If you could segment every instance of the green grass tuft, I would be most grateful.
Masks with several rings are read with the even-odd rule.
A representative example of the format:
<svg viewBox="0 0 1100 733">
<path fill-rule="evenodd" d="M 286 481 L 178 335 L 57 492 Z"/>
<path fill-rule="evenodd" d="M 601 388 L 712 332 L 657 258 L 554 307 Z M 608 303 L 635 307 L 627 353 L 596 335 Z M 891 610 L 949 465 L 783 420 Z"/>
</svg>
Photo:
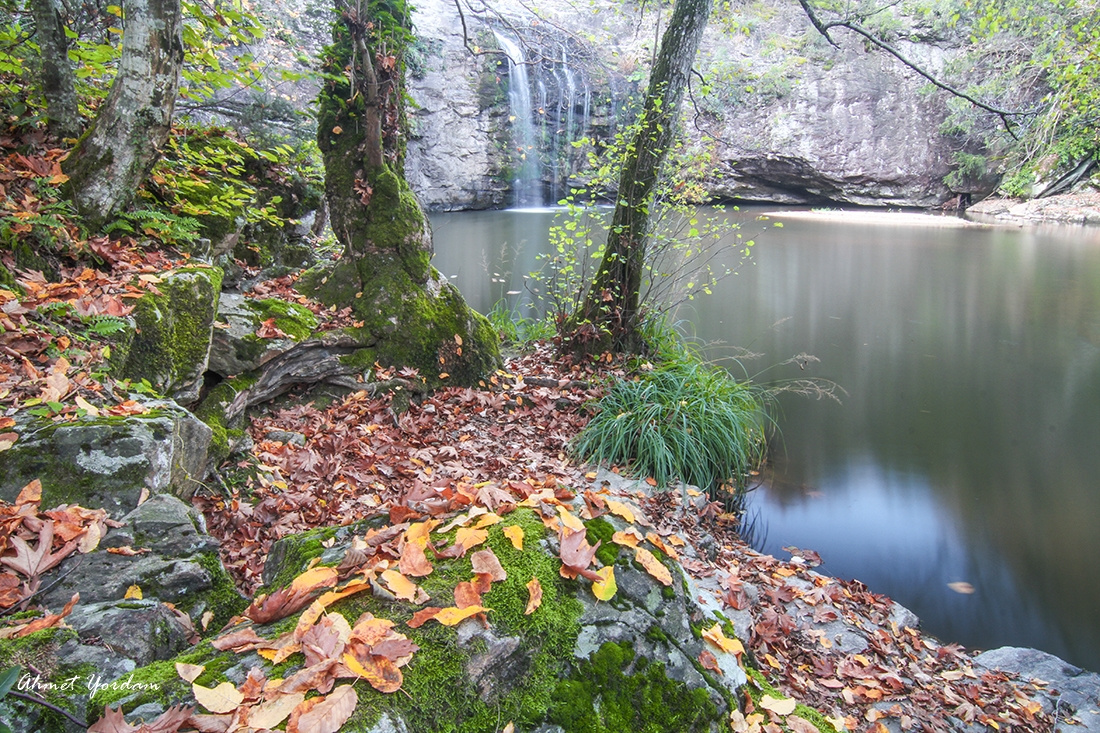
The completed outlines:
<svg viewBox="0 0 1100 733">
<path fill-rule="evenodd" d="M 674 360 L 631 379 L 617 380 L 597 405 L 598 412 L 572 443 L 572 451 L 583 460 L 625 465 L 634 476 L 652 477 L 663 487 L 676 480 L 704 488 L 714 496 L 721 485 L 744 487 L 749 472 L 762 464 L 766 453 L 765 431 L 770 422 L 768 392 L 748 381 L 738 382 L 721 369 L 688 357 Z"/>
</svg>

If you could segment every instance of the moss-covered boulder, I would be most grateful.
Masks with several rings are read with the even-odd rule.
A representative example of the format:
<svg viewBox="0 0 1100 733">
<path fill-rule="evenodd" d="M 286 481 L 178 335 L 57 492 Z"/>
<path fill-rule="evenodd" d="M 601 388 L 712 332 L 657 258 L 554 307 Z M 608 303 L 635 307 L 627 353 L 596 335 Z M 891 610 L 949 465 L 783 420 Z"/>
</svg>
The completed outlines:
<svg viewBox="0 0 1100 733">
<path fill-rule="evenodd" d="M 142 491 L 147 489 L 151 494 L 167 493 L 190 499 L 205 474 L 212 431 L 187 410 L 169 401 L 148 402 L 149 412 L 126 417 L 86 417 L 74 423 L 57 423 L 46 421 L 19 422 L 16 427 L 21 439 L 0 459 L 0 499 L 12 502 L 24 485 L 37 478 L 43 483 L 42 506 L 47 509 L 62 504 L 77 504 L 92 508 L 102 507 L 117 519 L 136 508 Z"/>
<path fill-rule="evenodd" d="M 307 309 L 300 305 L 282 300 L 248 298 L 239 293 L 223 292 L 220 298 L 207 369 L 225 378 L 251 372 L 310 336 L 318 325 L 317 318 Z M 269 323 L 274 330 L 262 330 L 265 323 Z"/>
<path fill-rule="evenodd" d="M 676 732 L 728 730 L 728 712 L 744 674 L 720 678 L 702 668 L 697 658 L 704 647 L 699 625 L 719 623 L 718 617 L 700 608 L 689 594 L 676 563 L 664 558 L 676 581 L 667 586 L 635 564 L 629 553 L 610 556 L 620 588 L 611 601 L 597 601 L 589 580 L 563 578 L 558 539 L 533 509 L 520 508 L 495 523 L 485 522 L 483 542 L 464 556 L 448 557 L 431 554 L 432 572 L 414 579 L 427 598 L 417 604 L 397 598 L 378 567 L 369 574 L 373 589 L 332 602 L 327 611 L 353 624 L 369 612 L 417 645 L 403 671 L 401 690 L 391 695 L 357 683 L 357 706 L 341 731 L 497 732 L 511 721 L 516 732 L 568 733 L 618 731 Z M 264 572 L 265 591 L 274 595 L 309 567 L 340 565 L 397 541 L 407 525 L 390 528 L 383 517 L 342 527 L 322 528 L 276 541 Z M 449 608 L 460 604 L 459 585 L 475 580 L 475 553 L 489 549 L 502 570 L 481 597 L 486 619 L 469 618 L 451 627 L 432 621 L 418 624 L 414 615 L 428 606 Z M 236 664 L 204 684 L 210 687 L 226 680 L 241 686 L 252 668 L 259 667 L 267 679 L 306 679 L 312 672 L 295 677 L 317 653 L 291 653 L 274 666 L 252 651 L 243 651 Z M 175 692 L 158 698 L 144 693 L 112 696 L 128 710 L 155 703 L 154 711 L 192 698 L 168 664 L 137 670 L 140 678 Z M 251 632 L 273 640 L 300 627 L 298 613 L 268 625 L 253 625 Z M 451 527 L 437 543 L 440 548 L 455 542 L 459 528 Z M 541 602 L 531 606 L 532 584 L 541 589 Z M 226 661 L 212 650 L 206 655 L 224 670 Z"/>
<path fill-rule="evenodd" d="M 197 265 L 175 270 L 160 276 L 158 282 L 151 284 L 149 292 L 136 301 L 132 315 L 136 325 L 134 336 L 121 369 L 121 376 L 135 380 L 147 380 L 154 388 L 185 405 L 198 399 L 207 366 L 222 280 L 222 270 L 208 266 Z"/>
</svg>

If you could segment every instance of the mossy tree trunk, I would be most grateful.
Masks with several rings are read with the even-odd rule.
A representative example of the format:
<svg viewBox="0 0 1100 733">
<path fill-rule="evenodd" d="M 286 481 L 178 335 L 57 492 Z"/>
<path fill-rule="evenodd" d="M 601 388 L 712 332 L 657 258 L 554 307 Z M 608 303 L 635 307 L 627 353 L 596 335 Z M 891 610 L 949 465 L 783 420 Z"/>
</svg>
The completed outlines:
<svg viewBox="0 0 1100 733">
<path fill-rule="evenodd" d="M 107 98 L 91 128 L 84 135 L 63 166 L 69 177 L 70 194 L 78 208 L 93 225 L 106 220 L 128 204 L 137 188 L 152 168 L 169 133 L 174 104 L 178 93 L 184 53 L 181 35 L 182 21 L 180 0 L 124 0 L 123 5 L 125 23 L 118 71 Z"/>
<path fill-rule="evenodd" d="M 603 260 L 579 310 L 573 317 L 571 347 L 577 353 L 591 353 L 605 350 L 638 351 L 642 346 L 639 330 L 644 313 L 640 298 L 647 246 L 650 236 L 650 207 L 660 172 L 677 130 L 681 105 L 696 54 L 711 11 L 712 0 L 676 0 L 650 79 L 637 133 L 628 149 L 620 175 L 617 200 Z"/>
<path fill-rule="evenodd" d="M 345 248 L 344 258 L 332 273 L 302 283 L 327 303 L 352 307 L 363 325 L 358 332 L 366 350 L 361 357 L 369 367 L 372 358 L 386 365 L 414 367 L 433 383 L 473 383 L 499 363 L 498 339 L 486 320 L 469 308 L 458 291 L 430 265 L 433 247 L 430 225 L 404 175 L 405 130 L 403 52 L 412 39 L 409 7 L 401 0 L 336 0 L 338 20 L 324 63 L 327 81 L 319 97 L 318 143 L 324 158 L 328 204 L 333 231 Z"/>
<path fill-rule="evenodd" d="M 75 137 L 80 133 L 81 120 L 79 115 L 74 72 L 68 56 L 68 42 L 62 17 L 62 8 L 59 0 L 31 0 L 30 5 L 35 24 L 35 37 L 40 50 L 42 92 L 46 100 L 48 124 L 50 131 L 59 137 Z"/>
</svg>

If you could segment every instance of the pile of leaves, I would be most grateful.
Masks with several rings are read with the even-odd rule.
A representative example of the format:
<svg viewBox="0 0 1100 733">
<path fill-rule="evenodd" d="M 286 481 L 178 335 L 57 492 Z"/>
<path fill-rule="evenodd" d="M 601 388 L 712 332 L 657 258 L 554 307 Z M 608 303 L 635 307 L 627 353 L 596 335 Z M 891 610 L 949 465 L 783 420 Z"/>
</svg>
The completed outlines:
<svg viewBox="0 0 1100 733">
<path fill-rule="evenodd" d="M 35 479 L 21 490 L 14 504 L 0 503 L 0 611 L 6 613 L 26 606 L 40 590 L 42 576 L 74 553 L 85 554 L 94 551 L 110 526 L 119 526 L 101 509 L 86 509 L 77 505 L 64 505 L 41 512 L 41 482 Z M 0 627 L 0 639 L 22 637 L 40 630 L 57 626 L 69 615 L 80 597 L 76 593 L 60 614 L 47 614 L 39 618 Z"/>
<path fill-rule="evenodd" d="M 579 408 L 599 393 L 593 385 L 594 369 L 556 360 L 547 346 L 510 362 L 509 368 L 484 380 L 481 388 L 445 388 L 412 403 L 403 413 L 394 410 L 392 393 L 373 398 L 366 389 L 322 410 L 308 403 L 254 419 L 249 430 L 255 442 L 255 461 L 243 461 L 237 468 L 255 472 L 230 498 L 198 497 L 196 503 L 206 516 L 211 533 L 223 541 L 223 560 L 242 588 L 249 592 L 258 586 L 263 562 L 275 539 L 317 527 L 340 525 L 387 513 L 395 522 L 422 515 L 438 515 L 461 506 L 465 495 L 499 496 L 511 501 L 510 484 L 540 487 L 574 483 L 583 471 L 565 457 L 566 445 L 587 420 Z M 304 437 L 304 445 L 268 439 L 271 431 L 292 431 Z M 415 386 L 416 376 L 381 369 L 376 375 L 383 382 L 403 377 Z"/>
</svg>

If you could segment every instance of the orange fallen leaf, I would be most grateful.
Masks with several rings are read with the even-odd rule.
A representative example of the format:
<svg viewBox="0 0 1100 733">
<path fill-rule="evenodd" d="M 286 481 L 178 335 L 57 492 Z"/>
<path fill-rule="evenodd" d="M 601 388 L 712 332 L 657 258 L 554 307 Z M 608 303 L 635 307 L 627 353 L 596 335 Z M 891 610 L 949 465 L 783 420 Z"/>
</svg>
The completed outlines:
<svg viewBox="0 0 1100 733">
<path fill-rule="evenodd" d="M 745 651 L 742 643 L 737 638 L 731 639 L 726 637 L 719 623 L 715 623 L 712 627 L 706 629 L 702 632 L 703 638 L 711 643 L 723 652 L 730 653 L 740 656 Z"/>
<path fill-rule="evenodd" d="M 634 548 L 638 547 L 643 538 L 633 527 L 625 531 L 616 531 L 612 536 L 612 541 L 619 545 Z"/>
<path fill-rule="evenodd" d="M 464 608 L 451 607 L 442 609 L 433 616 L 433 619 L 446 626 L 453 626 L 470 617 L 476 614 L 492 610 L 478 605 Z"/>
<path fill-rule="evenodd" d="M 426 556 L 423 545 L 406 540 L 401 555 L 398 568 L 403 575 L 415 577 L 424 577 L 433 573 L 433 567 Z"/>
<path fill-rule="evenodd" d="M 650 575 L 666 586 L 672 586 L 672 577 L 668 568 L 662 563 L 649 551 L 641 547 L 635 548 L 635 558 L 645 569 Z"/>
<path fill-rule="evenodd" d="M 396 692 L 401 686 L 403 682 L 403 677 L 399 668 L 388 658 L 369 654 L 362 660 L 349 653 L 345 653 L 342 658 L 343 663 L 352 673 L 365 680 L 375 689 L 384 693 Z"/>
<path fill-rule="evenodd" d="M 417 596 L 417 592 L 420 588 L 397 570 L 390 569 L 383 572 L 381 578 L 387 588 L 400 600 L 413 601 Z"/>
<path fill-rule="evenodd" d="M 622 518 L 632 524 L 635 522 L 635 517 L 633 512 L 629 506 L 622 502 L 610 499 L 606 499 L 606 503 L 610 512 Z"/>
<path fill-rule="evenodd" d="M 510 525 L 503 528 L 503 532 L 516 550 L 522 551 L 523 547 L 524 531 L 522 527 L 518 525 Z"/>
<path fill-rule="evenodd" d="M 525 615 L 530 615 L 540 607 L 543 593 L 540 581 L 537 577 L 533 577 L 526 585 L 529 595 L 529 600 L 525 610 Z"/>
</svg>

